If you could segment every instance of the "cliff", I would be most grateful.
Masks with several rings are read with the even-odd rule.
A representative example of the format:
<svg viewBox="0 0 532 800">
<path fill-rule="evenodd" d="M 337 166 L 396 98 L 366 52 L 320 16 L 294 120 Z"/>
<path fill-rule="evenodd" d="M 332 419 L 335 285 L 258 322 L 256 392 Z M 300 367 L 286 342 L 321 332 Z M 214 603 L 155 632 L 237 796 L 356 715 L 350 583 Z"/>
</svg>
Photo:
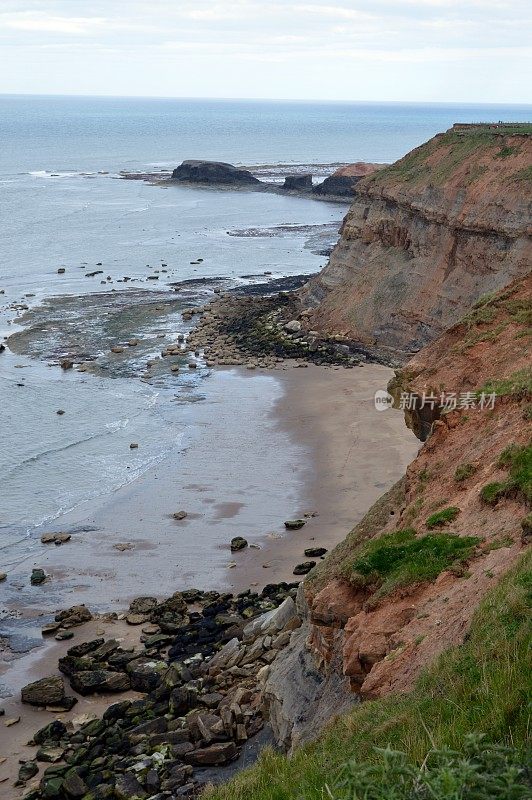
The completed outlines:
<svg viewBox="0 0 532 800">
<path fill-rule="evenodd" d="M 532 499 L 532 452 L 530 446 L 532 427 L 532 373 L 530 369 L 530 325 L 532 318 L 532 280 L 530 276 L 516 281 L 495 296 L 484 297 L 463 321 L 424 349 L 396 375 L 391 388 L 400 403 L 428 402 L 432 419 L 425 415 L 422 422 L 433 430 L 401 482 L 381 498 L 341 544 L 311 573 L 298 597 L 303 626 L 294 634 L 288 648 L 273 666 L 265 688 L 272 724 L 279 742 L 289 749 L 320 734 L 324 721 L 362 700 L 410 691 L 424 669 L 449 648 L 463 643 L 479 603 L 518 559 L 532 535 L 532 523 L 529 512 Z M 415 430 L 420 427 L 416 409 L 405 408 L 407 421 Z"/>
<path fill-rule="evenodd" d="M 400 363 L 458 321 L 468 308 L 484 293 L 498 290 L 530 269 L 532 246 L 530 222 L 532 203 L 532 125 L 458 126 L 435 137 L 392 165 L 356 182 L 354 201 L 342 225 L 340 239 L 323 271 L 309 283 L 302 295 L 303 304 L 316 309 L 308 319 L 311 329 L 339 333 L 392 362 Z"/>
</svg>

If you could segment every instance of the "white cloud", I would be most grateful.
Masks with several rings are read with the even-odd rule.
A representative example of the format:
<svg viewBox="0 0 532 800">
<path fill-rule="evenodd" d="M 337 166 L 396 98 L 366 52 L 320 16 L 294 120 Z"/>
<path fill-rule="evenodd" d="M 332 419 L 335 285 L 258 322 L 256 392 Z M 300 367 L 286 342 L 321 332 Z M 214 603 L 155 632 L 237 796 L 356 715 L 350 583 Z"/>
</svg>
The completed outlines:
<svg viewBox="0 0 532 800">
<path fill-rule="evenodd" d="M 90 34 L 105 24 L 105 18 L 89 17 L 67 17 L 27 12 L 21 12 L 10 14 L 0 14 L 0 27 L 29 32 L 39 32 L 69 34 Z"/>
</svg>

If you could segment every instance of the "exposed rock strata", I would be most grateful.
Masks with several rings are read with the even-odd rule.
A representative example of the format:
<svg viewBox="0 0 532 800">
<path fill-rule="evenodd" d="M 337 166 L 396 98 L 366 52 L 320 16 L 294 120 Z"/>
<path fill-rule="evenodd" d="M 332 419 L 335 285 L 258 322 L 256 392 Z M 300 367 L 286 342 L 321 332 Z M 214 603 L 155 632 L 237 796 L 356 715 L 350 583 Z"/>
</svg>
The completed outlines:
<svg viewBox="0 0 532 800">
<path fill-rule="evenodd" d="M 498 290 L 513 279 L 527 273 L 532 259 L 531 219 L 532 183 L 529 178 L 532 161 L 532 138 L 529 132 L 514 133 L 475 128 L 441 133 L 391 166 L 358 181 L 353 204 L 344 220 L 340 238 L 325 269 L 303 291 L 304 302 L 320 307 L 308 324 L 321 331 L 342 333 L 401 363 L 456 322 L 483 293 Z"/>
<path fill-rule="evenodd" d="M 344 197 L 349 199 L 353 198 L 355 187 L 358 182 L 364 177 L 372 174 L 378 170 L 383 168 L 385 165 L 360 162 L 347 165 L 336 170 L 333 174 L 329 176 L 322 182 L 313 187 L 313 192 L 315 195 Z"/>
<path fill-rule="evenodd" d="M 298 601 L 305 622 L 271 672 L 265 687 L 274 729 L 280 743 L 289 748 L 318 733 L 324 721 L 358 698 L 371 699 L 393 692 L 410 690 L 423 669 L 448 647 L 462 643 L 479 602 L 515 562 L 529 541 L 529 506 L 525 493 L 513 488 L 487 504 L 481 491 L 492 482 L 504 483 L 509 473 L 500 455 L 510 446 L 529 446 L 532 435 L 530 345 L 532 279 L 528 275 L 472 310 L 466 321 L 420 352 L 395 378 L 395 388 L 410 394 L 463 394 L 473 405 L 445 411 L 439 399 L 431 434 L 408 469 L 405 478 L 379 500 L 352 532 L 315 568 L 304 584 L 305 600 Z M 366 543 L 394 531 L 415 530 L 418 539 L 432 531 L 428 520 L 436 511 L 455 509 L 443 530 L 459 537 L 476 537 L 478 542 L 468 557 L 444 568 L 434 580 L 401 585 L 389 594 L 379 595 L 379 582 L 361 582 L 353 566 Z M 492 386 L 501 393 L 492 407 L 482 409 L 475 390 Z M 412 413 L 406 412 L 407 419 L 412 425 Z"/>
</svg>

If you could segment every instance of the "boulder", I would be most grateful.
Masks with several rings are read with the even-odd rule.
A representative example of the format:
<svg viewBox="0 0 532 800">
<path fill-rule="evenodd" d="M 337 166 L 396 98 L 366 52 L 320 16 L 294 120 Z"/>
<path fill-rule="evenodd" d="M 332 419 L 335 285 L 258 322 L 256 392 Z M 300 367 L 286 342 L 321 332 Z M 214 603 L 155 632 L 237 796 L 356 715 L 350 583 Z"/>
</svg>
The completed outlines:
<svg viewBox="0 0 532 800">
<path fill-rule="evenodd" d="M 290 175 L 285 177 L 285 179 L 282 189 L 290 191 L 311 191 L 313 186 L 312 178 L 312 174 L 303 174 L 297 175 Z"/>
<path fill-rule="evenodd" d="M 308 548 L 304 550 L 304 555 L 308 558 L 314 558 L 321 557 L 328 552 L 326 548 L 320 547 L 314 548 Z"/>
<path fill-rule="evenodd" d="M 132 614 L 139 615 L 143 615 L 147 614 L 157 606 L 157 600 L 155 597 L 147 596 L 141 596 L 134 599 L 129 606 L 129 610 Z"/>
<path fill-rule="evenodd" d="M 246 539 L 240 536 L 235 536 L 237 537 L 232 538 L 230 546 L 232 552 L 240 551 L 240 550 L 244 549 L 249 545 Z"/>
<path fill-rule="evenodd" d="M 33 568 L 30 579 L 31 585 L 40 585 L 46 581 L 46 575 L 43 569 L 39 568 Z"/>
<path fill-rule="evenodd" d="M 294 568 L 293 573 L 295 575 L 304 575 L 311 571 L 312 568 L 316 566 L 316 561 L 307 561 L 299 564 Z"/>
<path fill-rule="evenodd" d="M 185 755 L 185 761 L 190 764 L 197 766 L 217 766 L 226 764 L 235 759 L 238 755 L 238 751 L 234 742 L 228 742 L 224 743 L 216 743 L 204 748 L 200 748 Z"/>
<path fill-rule="evenodd" d="M 73 673 L 70 679 L 70 682 L 73 689 L 82 695 L 87 695 L 97 693 L 110 693 L 126 691 L 131 688 L 131 683 L 129 678 L 126 674 L 119 672 L 114 672 L 103 669 L 85 670 Z"/>
<path fill-rule="evenodd" d="M 21 691 L 21 696 L 22 702 L 33 705 L 42 706 L 60 704 L 65 696 L 65 690 L 63 677 L 57 676 L 49 676 L 24 686 Z"/>
<path fill-rule="evenodd" d="M 195 160 L 184 160 L 180 166 L 173 170 L 172 175 L 172 180 L 183 182 L 201 183 L 211 185 L 251 185 L 260 183 L 261 182 L 245 169 L 238 168 L 231 164 L 222 162 Z"/>
<path fill-rule="evenodd" d="M 155 689 L 161 682 L 163 674 L 167 671 L 168 667 L 166 662 L 152 659 L 145 657 L 140 657 L 130 662 L 127 666 L 127 671 L 131 684 L 131 688 L 140 692 L 149 692 Z"/>
<path fill-rule="evenodd" d="M 296 320 L 292 320 L 284 325 L 284 329 L 289 333 L 297 333 L 301 331 L 302 325 L 300 321 Z"/>
<path fill-rule="evenodd" d="M 297 530 L 302 528 L 307 522 L 303 519 L 291 519 L 293 520 L 288 520 L 284 522 L 285 527 L 289 530 Z"/>
</svg>

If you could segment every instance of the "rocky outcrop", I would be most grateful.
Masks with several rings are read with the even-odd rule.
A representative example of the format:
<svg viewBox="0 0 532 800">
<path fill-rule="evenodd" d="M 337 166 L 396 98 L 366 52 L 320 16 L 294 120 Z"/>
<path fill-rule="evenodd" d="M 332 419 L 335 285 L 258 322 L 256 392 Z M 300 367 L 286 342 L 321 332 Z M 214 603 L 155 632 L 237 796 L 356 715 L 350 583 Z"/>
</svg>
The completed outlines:
<svg viewBox="0 0 532 800">
<path fill-rule="evenodd" d="M 293 175 L 285 176 L 285 180 L 282 189 L 289 191 L 312 191 L 313 183 L 311 174 L 297 174 Z"/>
<path fill-rule="evenodd" d="M 360 181 L 362 177 L 373 174 L 377 170 L 381 169 L 386 165 L 361 162 L 357 162 L 339 168 L 322 182 L 313 187 L 313 193 L 318 196 L 323 195 L 327 196 L 344 197 L 349 199 L 353 198 L 355 186 Z"/>
<path fill-rule="evenodd" d="M 478 126 L 453 129 L 437 136 L 392 165 L 357 181 L 353 203 L 342 225 L 341 236 L 326 268 L 303 289 L 302 302 L 317 309 L 309 319 L 310 328 L 344 334 L 391 361 L 402 362 L 457 321 L 483 293 L 499 290 L 510 281 L 529 272 L 532 255 L 530 216 L 532 201 L 532 183 L 529 178 L 532 160 L 532 126 L 490 128 Z"/>
<path fill-rule="evenodd" d="M 410 397 L 432 404 L 433 412 L 430 435 L 400 482 L 381 498 L 347 537 L 312 572 L 298 592 L 298 610 L 304 622 L 271 670 L 265 688 L 271 722 L 280 744 L 288 749 L 318 734 L 326 721 L 355 702 L 411 690 L 423 669 L 449 647 L 463 643 L 473 615 L 485 594 L 493 588 L 519 557 L 530 540 L 530 443 L 532 431 L 532 373 L 528 356 L 532 306 L 532 279 L 530 274 L 476 305 L 462 322 L 425 348 L 395 376 L 392 388 L 398 402 L 404 402 L 406 421 L 414 428 Z M 414 555 L 401 574 L 394 571 L 407 552 L 420 553 L 425 542 L 430 560 L 435 549 L 445 556 L 430 574 L 425 571 L 427 561 Z"/>
<path fill-rule="evenodd" d="M 247 170 L 238 168 L 231 164 L 222 162 L 195 160 L 184 160 L 180 166 L 173 170 L 172 175 L 172 180 L 182 182 L 207 184 L 208 185 L 217 185 L 240 186 L 260 184 L 260 181 L 256 178 Z"/>
</svg>

